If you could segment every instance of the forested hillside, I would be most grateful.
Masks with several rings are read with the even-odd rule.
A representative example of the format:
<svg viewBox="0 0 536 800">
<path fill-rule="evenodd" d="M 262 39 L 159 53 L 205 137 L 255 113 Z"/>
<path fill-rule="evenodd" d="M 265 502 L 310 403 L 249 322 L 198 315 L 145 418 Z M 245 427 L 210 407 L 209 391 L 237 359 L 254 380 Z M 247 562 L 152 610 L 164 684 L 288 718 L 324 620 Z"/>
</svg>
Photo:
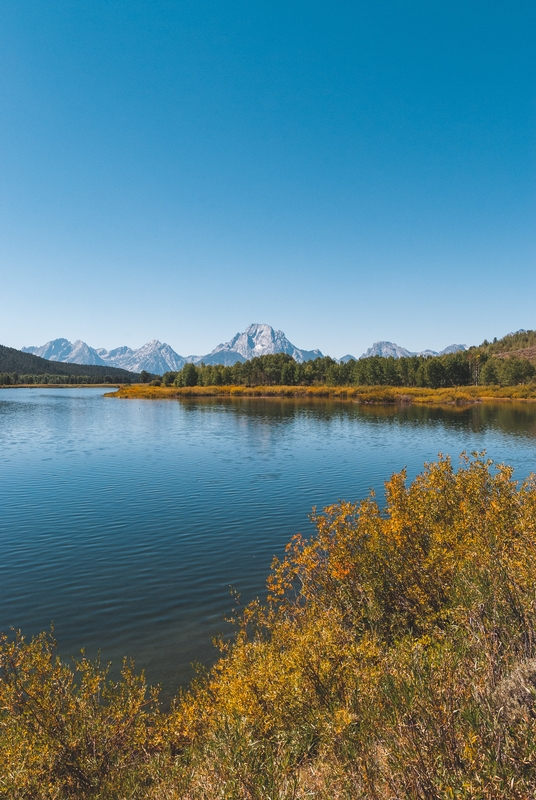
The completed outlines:
<svg viewBox="0 0 536 800">
<path fill-rule="evenodd" d="M 140 375 L 117 368 L 88 365 L 69 364 L 51 361 L 8 347 L 0 345 L 0 385 L 26 383 L 78 383 L 135 382 L 140 381 Z"/>
<path fill-rule="evenodd" d="M 491 343 L 486 340 L 477 349 L 490 354 L 504 354 L 532 348 L 536 347 L 536 330 L 523 330 L 515 333 L 511 333 L 499 339 L 494 339 Z"/>
</svg>

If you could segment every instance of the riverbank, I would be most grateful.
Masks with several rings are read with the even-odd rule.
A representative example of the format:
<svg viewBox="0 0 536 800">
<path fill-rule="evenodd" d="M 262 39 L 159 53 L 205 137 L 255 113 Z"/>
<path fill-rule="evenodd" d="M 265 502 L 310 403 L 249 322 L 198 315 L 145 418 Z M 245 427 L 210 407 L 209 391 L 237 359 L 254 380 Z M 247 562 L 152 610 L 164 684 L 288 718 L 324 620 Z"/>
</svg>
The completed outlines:
<svg viewBox="0 0 536 800">
<path fill-rule="evenodd" d="M 536 385 L 525 385 L 508 387 L 492 386 L 475 386 L 435 389 L 415 387 L 369 386 L 349 387 L 345 386 L 221 386 L 169 387 L 140 384 L 129 386 L 121 386 L 116 392 L 109 392 L 104 396 L 128 399 L 170 399 L 215 397 L 272 398 L 312 398 L 333 399 L 366 404 L 397 405 L 423 404 L 428 405 L 461 405 L 485 402 L 536 401 Z"/>
</svg>

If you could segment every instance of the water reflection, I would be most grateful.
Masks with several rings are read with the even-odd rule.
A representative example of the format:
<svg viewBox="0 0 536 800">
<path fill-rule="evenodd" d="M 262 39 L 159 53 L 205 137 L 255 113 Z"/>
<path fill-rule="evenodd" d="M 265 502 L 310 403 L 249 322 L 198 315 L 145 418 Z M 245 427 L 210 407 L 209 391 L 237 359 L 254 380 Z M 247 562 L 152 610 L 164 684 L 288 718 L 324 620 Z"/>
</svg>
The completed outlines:
<svg viewBox="0 0 536 800">
<path fill-rule="evenodd" d="M 384 480 L 406 465 L 410 479 L 441 451 L 457 457 L 461 451 L 487 450 L 491 458 L 513 464 L 520 478 L 535 470 L 536 407 L 528 404 L 479 405 L 451 408 L 362 406 L 351 402 L 285 399 L 212 399 L 172 401 L 121 401 L 102 398 L 102 390 L 73 388 L 65 390 L 12 389 L 0 391 L 0 580 L 3 588 L 0 604 L 0 629 L 13 625 L 30 635 L 54 622 L 63 654 L 72 654 L 85 645 L 91 654 L 102 648 L 103 659 L 118 662 L 123 654 L 131 654 L 154 682 L 161 681 L 170 693 L 191 674 L 190 661 L 212 659 L 211 635 L 224 628 L 223 616 L 231 607 L 229 584 L 238 588 L 246 600 L 262 592 L 271 560 L 296 531 L 310 533 L 309 511 L 340 499 L 358 500 L 372 488 L 381 494 Z"/>
<path fill-rule="evenodd" d="M 482 403 L 454 406 L 396 405 L 365 405 L 349 401 L 288 398 L 200 398 L 176 401 L 187 411 L 197 414 L 217 411 L 271 426 L 278 423 L 287 423 L 303 417 L 312 417 L 317 421 L 329 422 L 335 419 L 346 419 L 365 420 L 369 423 L 394 424 L 440 424 L 448 428 L 470 430 L 475 433 L 487 430 L 497 430 L 509 435 L 536 437 L 536 404 L 526 402 Z"/>
</svg>

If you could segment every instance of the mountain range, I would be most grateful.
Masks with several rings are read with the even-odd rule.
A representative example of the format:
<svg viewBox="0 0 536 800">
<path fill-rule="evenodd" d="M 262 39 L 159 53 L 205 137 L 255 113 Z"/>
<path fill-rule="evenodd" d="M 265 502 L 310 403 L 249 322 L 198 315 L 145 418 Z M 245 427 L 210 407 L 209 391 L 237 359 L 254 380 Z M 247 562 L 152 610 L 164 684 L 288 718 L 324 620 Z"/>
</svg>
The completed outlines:
<svg viewBox="0 0 536 800">
<path fill-rule="evenodd" d="M 29 353 L 48 360 L 69 363 L 100 365 L 108 365 L 139 373 L 143 370 L 156 374 L 161 374 L 167 371 L 179 371 L 187 362 L 213 364 L 232 365 L 238 361 L 243 362 L 257 356 L 280 352 L 289 354 L 299 363 L 322 356 L 320 350 L 302 350 L 290 342 L 282 331 L 278 331 L 265 324 L 252 324 L 244 332 L 236 334 L 230 341 L 220 344 L 209 353 L 202 356 L 180 356 L 169 345 L 153 339 L 137 350 L 124 346 L 109 350 L 102 348 L 93 348 L 80 340 L 71 343 L 67 339 L 61 338 L 47 342 L 44 346 L 22 347 L 22 352 Z"/>
<path fill-rule="evenodd" d="M 244 332 L 238 333 L 229 341 L 220 344 L 209 353 L 202 356 L 181 356 L 172 349 L 170 345 L 154 339 L 136 350 L 124 345 L 108 351 L 104 348 L 93 348 L 81 340 L 72 343 L 63 338 L 52 340 L 41 346 L 25 347 L 21 351 L 52 361 L 87 365 L 110 366 L 138 373 L 143 370 L 155 374 L 162 374 L 167 371 L 179 371 L 187 362 L 229 365 L 263 355 L 277 353 L 286 353 L 300 363 L 323 356 L 319 349 L 307 350 L 298 348 L 287 339 L 284 333 L 266 324 L 252 324 Z M 398 358 L 416 355 L 440 355 L 467 349 L 465 345 L 451 345 L 438 353 L 431 350 L 414 353 L 391 342 L 376 342 L 361 357 L 377 356 Z M 345 362 L 356 358 L 348 354 L 339 360 Z"/>
<path fill-rule="evenodd" d="M 140 378 L 134 373 L 108 365 L 81 364 L 46 360 L 35 355 L 12 348 L 0 345 L 0 373 L 16 373 L 20 376 L 27 375 L 41 375 L 84 378 L 86 382 L 92 383 L 127 382 L 135 382 Z"/>
<path fill-rule="evenodd" d="M 180 356 L 167 344 L 154 340 L 135 350 L 126 346 L 116 348 L 109 351 L 103 348 L 93 348 L 80 340 L 71 343 L 66 339 L 61 338 L 47 342 L 44 346 L 22 348 L 22 352 L 29 353 L 48 360 L 66 363 L 86 364 L 104 366 L 111 366 L 138 373 L 144 370 L 150 373 L 159 374 L 170 370 L 175 371 L 182 369 L 187 359 Z"/>
<path fill-rule="evenodd" d="M 364 353 L 359 358 L 366 358 L 375 356 L 401 358 L 413 356 L 433 356 L 444 355 L 466 350 L 468 346 L 460 344 L 453 344 L 438 352 L 429 349 L 424 351 L 414 352 L 408 350 L 394 343 L 387 341 L 381 341 L 375 343 Z M 348 361 L 350 357 L 346 356 L 343 358 Z"/>
</svg>

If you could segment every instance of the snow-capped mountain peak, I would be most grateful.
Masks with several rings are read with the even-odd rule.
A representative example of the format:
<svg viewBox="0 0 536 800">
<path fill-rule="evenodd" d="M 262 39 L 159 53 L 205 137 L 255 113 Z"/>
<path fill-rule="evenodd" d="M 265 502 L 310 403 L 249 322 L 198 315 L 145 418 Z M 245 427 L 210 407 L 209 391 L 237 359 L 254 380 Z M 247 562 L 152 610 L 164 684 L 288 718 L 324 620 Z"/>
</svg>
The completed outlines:
<svg viewBox="0 0 536 800">
<path fill-rule="evenodd" d="M 375 356 L 401 358 L 413 355 L 410 351 L 392 342 L 386 341 L 380 341 L 374 343 L 367 351 L 360 356 L 360 358 L 366 358 Z"/>
<path fill-rule="evenodd" d="M 108 363 L 135 372 L 145 371 L 156 374 L 162 374 L 167 371 L 178 371 L 185 365 L 185 359 L 174 351 L 171 346 L 154 339 L 147 343 L 137 350 L 124 346 L 108 351 L 101 352 L 101 357 Z"/>
<path fill-rule="evenodd" d="M 133 372 L 140 372 L 144 370 L 151 373 L 158 374 L 168 371 L 179 371 L 186 362 L 184 358 L 176 353 L 170 346 L 155 339 L 136 350 L 123 346 L 109 351 L 104 348 L 92 348 L 80 340 L 72 343 L 62 338 L 47 343 L 40 347 L 28 347 L 21 350 L 50 360 L 67 363 L 107 365 L 118 367 Z"/>
<path fill-rule="evenodd" d="M 205 356 L 199 357 L 195 361 L 210 364 L 220 364 L 231 365 L 239 361 L 245 361 L 258 356 L 277 353 L 285 353 L 292 356 L 296 361 L 301 362 L 323 356 L 319 350 L 306 351 L 298 348 L 290 342 L 282 331 L 274 330 L 270 325 L 255 323 L 247 327 L 245 331 L 237 334 L 228 342 L 220 344 L 210 353 Z"/>
<path fill-rule="evenodd" d="M 22 352 L 27 352 L 45 359 L 58 362 L 94 365 L 106 365 L 106 363 L 98 352 L 80 340 L 76 340 L 73 344 L 64 338 L 48 341 L 45 345 L 38 347 L 30 347 L 22 348 Z"/>
</svg>

